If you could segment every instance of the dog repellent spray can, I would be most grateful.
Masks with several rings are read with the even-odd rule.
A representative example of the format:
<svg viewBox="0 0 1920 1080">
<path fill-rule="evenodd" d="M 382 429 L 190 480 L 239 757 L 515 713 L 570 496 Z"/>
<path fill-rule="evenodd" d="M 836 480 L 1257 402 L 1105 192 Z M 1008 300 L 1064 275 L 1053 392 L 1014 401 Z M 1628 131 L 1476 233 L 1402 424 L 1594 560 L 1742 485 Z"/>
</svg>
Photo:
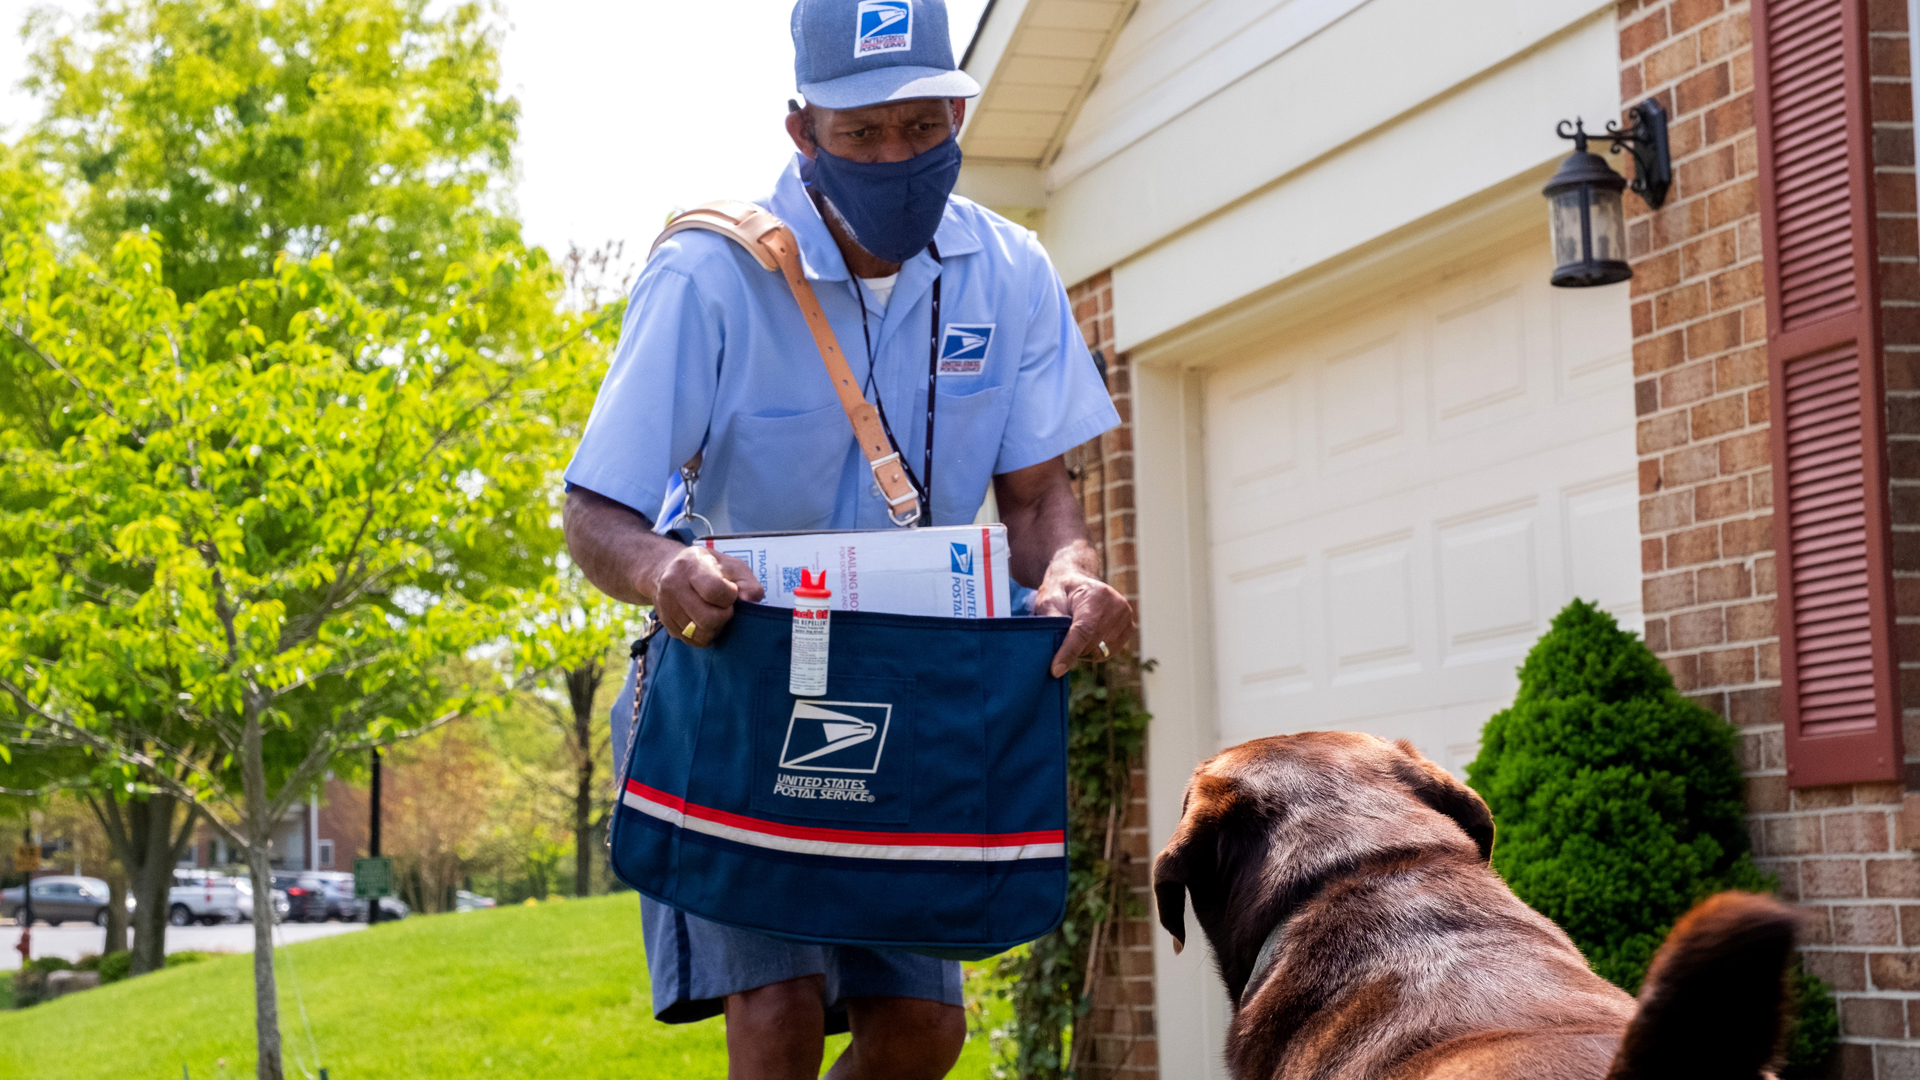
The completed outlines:
<svg viewBox="0 0 1920 1080">
<path fill-rule="evenodd" d="M 789 686 L 790 693 L 799 697 L 820 697 L 827 693 L 831 593 L 826 587 L 826 570 L 820 570 L 816 581 L 807 569 L 801 569 L 801 586 L 792 590 L 794 598 Z"/>
</svg>

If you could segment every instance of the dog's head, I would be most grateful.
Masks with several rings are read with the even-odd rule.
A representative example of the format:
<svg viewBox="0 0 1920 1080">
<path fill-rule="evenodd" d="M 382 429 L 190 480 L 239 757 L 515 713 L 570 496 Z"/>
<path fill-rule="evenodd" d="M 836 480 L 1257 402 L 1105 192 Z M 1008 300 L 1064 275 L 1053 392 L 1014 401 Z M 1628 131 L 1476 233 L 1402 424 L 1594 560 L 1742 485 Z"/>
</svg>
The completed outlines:
<svg viewBox="0 0 1920 1080">
<path fill-rule="evenodd" d="M 1237 999 L 1267 932 L 1332 876 L 1376 858 L 1450 850 L 1486 861 L 1492 849 L 1494 825 L 1482 798 L 1421 755 L 1409 743 L 1349 732 L 1311 732 L 1253 740 L 1227 750 L 1198 765 L 1186 791 L 1181 823 L 1154 864 L 1155 896 L 1161 923 L 1174 938 L 1176 951 L 1185 946 L 1185 904 L 1190 896 L 1196 919 L 1212 944 L 1224 978 Z"/>
</svg>

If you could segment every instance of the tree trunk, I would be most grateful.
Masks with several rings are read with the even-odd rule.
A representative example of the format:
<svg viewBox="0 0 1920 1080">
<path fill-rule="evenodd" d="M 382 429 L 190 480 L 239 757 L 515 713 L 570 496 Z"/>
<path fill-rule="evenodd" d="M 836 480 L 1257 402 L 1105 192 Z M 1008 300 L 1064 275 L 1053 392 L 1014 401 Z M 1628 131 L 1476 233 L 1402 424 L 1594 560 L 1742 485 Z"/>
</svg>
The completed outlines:
<svg viewBox="0 0 1920 1080">
<path fill-rule="evenodd" d="M 126 908 L 127 886 L 123 873 L 115 873 L 108 879 L 109 889 L 109 906 L 105 940 L 102 951 L 103 955 L 128 950 L 128 921 Z"/>
<path fill-rule="evenodd" d="M 593 709 L 602 674 L 602 663 L 597 660 L 567 672 L 567 682 L 573 715 L 572 747 L 576 763 L 576 788 L 574 802 L 573 827 L 576 849 L 575 894 L 578 898 L 592 895 L 592 871 L 595 853 L 592 807 L 595 764 L 592 739 Z"/>
<path fill-rule="evenodd" d="M 247 859 L 256 902 L 256 913 L 252 921 L 254 944 L 253 962 L 256 1012 L 257 1080 L 284 1080 L 281 1044 L 277 1012 L 277 989 L 273 961 L 270 848 L 273 825 L 264 764 L 263 737 L 258 704 L 250 701 L 242 741 L 242 775 L 246 815 Z"/>
<path fill-rule="evenodd" d="M 157 793 L 127 799 L 124 809 L 111 793 L 87 800 L 107 834 L 115 856 L 125 872 L 136 905 L 131 919 L 132 941 L 131 973 L 137 975 L 164 968 L 169 892 L 173 882 L 172 871 L 188 837 L 195 817 L 191 806 L 177 836 L 174 832 L 174 816 L 179 801 L 170 795 Z M 124 907 L 116 900 L 113 911 L 124 912 Z M 124 926 L 120 941 L 126 942 Z"/>
</svg>

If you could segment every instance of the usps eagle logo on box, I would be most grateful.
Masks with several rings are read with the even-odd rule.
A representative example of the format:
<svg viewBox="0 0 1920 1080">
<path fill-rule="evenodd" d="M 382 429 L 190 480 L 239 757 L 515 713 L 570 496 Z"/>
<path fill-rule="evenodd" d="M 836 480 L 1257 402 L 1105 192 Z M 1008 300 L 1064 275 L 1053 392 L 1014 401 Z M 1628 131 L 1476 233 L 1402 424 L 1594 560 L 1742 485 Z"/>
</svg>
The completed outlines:
<svg viewBox="0 0 1920 1080">
<path fill-rule="evenodd" d="M 912 32 L 911 8 L 908 0 L 861 0 L 857 8 L 856 58 L 910 49 Z"/>
<path fill-rule="evenodd" d="M 975 376 L 982 373 L 996 324 L 951 324 L 946 325 L 939 356 L 938 371 L 940 375 Z"/>
</svg>

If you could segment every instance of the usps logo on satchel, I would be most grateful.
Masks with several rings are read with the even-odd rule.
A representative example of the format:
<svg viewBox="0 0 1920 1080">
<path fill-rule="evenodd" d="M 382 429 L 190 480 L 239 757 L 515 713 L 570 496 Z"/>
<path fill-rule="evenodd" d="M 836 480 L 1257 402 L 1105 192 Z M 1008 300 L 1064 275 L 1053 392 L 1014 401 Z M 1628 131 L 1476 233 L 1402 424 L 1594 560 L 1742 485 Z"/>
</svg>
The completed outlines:
<svg viewBox="0 0 1920 1080">
<path fill-rule="evenodd" d="M 795 701 L 779 762 L 781 768 L 815 772 L 872 774 L 878 771 L 884 748 L 892 706 L 888 704 L 801 699 Z"/>
<path fill-rule="evenodd" d="M 912 29 L 911 7 L 908 0 L 860 0 L 857 11 L 856 58 L 910 49 Z"/>
<path fill-rule="evenodd" d="M 946 327 L 939 356 L 938 373 L 944 376 L 974 376 L 982 373 L 993 333 L 996 324 L 950 324 Z"/>
</svg>

